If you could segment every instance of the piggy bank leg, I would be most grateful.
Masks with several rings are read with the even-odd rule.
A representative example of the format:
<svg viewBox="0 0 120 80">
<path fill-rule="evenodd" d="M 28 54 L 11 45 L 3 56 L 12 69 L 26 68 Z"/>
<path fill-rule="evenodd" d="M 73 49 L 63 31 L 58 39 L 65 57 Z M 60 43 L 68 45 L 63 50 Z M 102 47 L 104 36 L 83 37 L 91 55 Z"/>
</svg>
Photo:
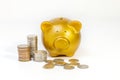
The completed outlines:
<svg viewBox="0 0 120 80">
<path fill-rule="evenodd" d="M 75 54 L 73 53 L 69 53 L 65 55 L 68 57 L 71 57 Z"/>
<path fill-rule="evenodd" d="M 51 53 L 50 51 L 50 56 L 54 57 L 59 56 L 55 53 Z"/>
</svg>

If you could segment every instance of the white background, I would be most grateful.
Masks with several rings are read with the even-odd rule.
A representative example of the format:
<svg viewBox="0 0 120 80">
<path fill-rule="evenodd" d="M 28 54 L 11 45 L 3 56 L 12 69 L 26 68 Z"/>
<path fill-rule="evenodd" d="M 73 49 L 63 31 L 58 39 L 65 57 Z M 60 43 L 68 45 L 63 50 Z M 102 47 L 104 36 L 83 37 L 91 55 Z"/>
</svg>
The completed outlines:
<svg viewBox="0 0 120 80">
<path fill-rule="evenodd" d="M 0 80 L 80 80 L 120 80 L 120 0 L 0 0 Z M 43 69 L 42 67 L 45 63 L 40 63 L 34 62 L 32 61 L 23 63 L 18 61 L 17 45 L 27 43 L 26 38 L 28 34 L 37 34 L 39 38 L 39 49 L 45 49 L 41 41 L 41 36 L 40 23 L 45 20 L 49 20 L 58 17 L 64 17 L 68 18 L 72 20 L 78 20 L 82 22 L 83 26 L 81 32 L 82 36 L 82 40 L 80 46 L 77 51 L 75 55 L 71 58 L 77 58 L 79 59 L 81 64 L 87 64 L 89 65 L 89 69 L 82 70 L 77 68 L 73 70 L 65 70 L 61 67 L 55 67 L 54 69 L 48 70 Z M 65 60 L 68 60 L 69 58 L 65 58 Z"/>
</svg>

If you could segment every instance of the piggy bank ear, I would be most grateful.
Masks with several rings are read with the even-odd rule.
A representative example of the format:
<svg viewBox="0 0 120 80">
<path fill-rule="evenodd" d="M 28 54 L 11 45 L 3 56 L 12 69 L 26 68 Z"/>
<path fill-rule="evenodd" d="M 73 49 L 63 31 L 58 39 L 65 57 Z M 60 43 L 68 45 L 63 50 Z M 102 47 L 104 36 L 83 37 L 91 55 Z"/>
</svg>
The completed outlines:
<svg viewBox="0 0 120 80">
<path fill-rule="evenodd" d="M 72 28 L 76 31 L 74 32 L 80 32 L 80 31 L 82 27 L 82 26 L 81 22 L 77 21 L 71 21 L 69 25 L 72 27 L 74 27 Z"/>
<path fill-rule="evenodd" d="M 52 24 L 48 21 L 43 21 L 45 22 L 42 22 L 41 26 L 41 30 L 44 32 L 49 30 L 51 28 Z"/>
</svg>

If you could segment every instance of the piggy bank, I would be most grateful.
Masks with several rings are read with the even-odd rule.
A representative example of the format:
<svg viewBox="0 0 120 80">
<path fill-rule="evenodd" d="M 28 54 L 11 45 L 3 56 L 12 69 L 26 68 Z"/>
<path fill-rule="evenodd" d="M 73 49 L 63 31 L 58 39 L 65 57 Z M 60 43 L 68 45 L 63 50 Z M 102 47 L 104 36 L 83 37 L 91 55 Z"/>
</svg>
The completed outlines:
<svg viewBox="0 0 120 80">
<path fill-rule="evenodd" d="M 41 27 L 42 33 L 42 37 L 43 43 L 48 52 L 49 52 L 50 56 L 54 57 L 61 56 L 65 56 L 70 57 L 74 55 L 75 53 L 75 52 L 79 46 L 80 41 L 81 37 L 80 32 L 82 26 L 81 22 L 74 20 L 73 21 L 65 18 L 56 18 L 49 21 L 46 21 L 42 22 Z"/>
</svg>

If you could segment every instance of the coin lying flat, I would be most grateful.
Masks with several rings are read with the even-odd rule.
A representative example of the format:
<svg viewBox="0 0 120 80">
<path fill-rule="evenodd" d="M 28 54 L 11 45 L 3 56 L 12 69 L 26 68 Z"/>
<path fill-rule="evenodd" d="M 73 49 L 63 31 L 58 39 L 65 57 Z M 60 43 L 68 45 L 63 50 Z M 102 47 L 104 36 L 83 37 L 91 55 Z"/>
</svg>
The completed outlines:
<svg viewBox="0 0 120 80">
<path fill-rule="evenodd" d="M 55 65 L 50 63 L 46 64 L 42 67 L 46 69 L 50 69 L 54 68 Z"/>
<path fill-rule="evenodd" d="M 64 59 L 54 59 L 53 62 L 64 61 Z"/>
<path fill-rule="evenodd" d="M 69 59 L 69 62 L 76 62 L 76 63 L 80 61 L 77 59 Z"/>
<path fill-rule="evenodd" d="M 54 63 L 56 64 L 54 65 L 59 66 L 63 66 L 67 63 L 63 61 L 58 61 Z"/>
<path fill-rule="evenodd" d="M 66 64 L 65 66 L 64 64 L 64 69 L 70 70 L 74 69 L 74 66 L 72 66 L 68 64 Z"/>
<path fill-rule="evenodd" d="M 72 62 L 68 64 L 71 64 L 69 65 L 76 66 L 77 66 L 81 63 Z"/>
<path fill-rule="evenodd" d="M 85 69 L 89 68 L 89 66 L 84 64 L 80 65 L 80 63 L 77 67 L 81 69 Z"/>
<path fill-rule="evenodd" d="M 53 60 L 47 60 L 44 62 L 49 63 L 54 63 Z"/>
</svg>

